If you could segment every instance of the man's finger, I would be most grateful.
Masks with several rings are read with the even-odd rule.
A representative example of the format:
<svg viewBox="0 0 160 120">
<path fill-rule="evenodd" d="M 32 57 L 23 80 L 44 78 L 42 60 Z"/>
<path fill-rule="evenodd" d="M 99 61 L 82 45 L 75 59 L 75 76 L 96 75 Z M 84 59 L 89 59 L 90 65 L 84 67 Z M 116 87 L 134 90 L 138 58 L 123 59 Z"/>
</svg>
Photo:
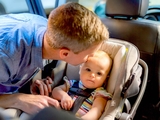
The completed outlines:
<svg viewBox="0 0 160 120">
<path fill-rule="evenodd" d="M 39 94 L 44 95 L 44 93 L 43 82 L 41 82 L 38 80 L 35 81 L 36 85 L 37 86 L 39 91 L 37 91 L 37 93 L 41 93 Z"/>
<path fill-rule="evenodd" d="M 49 96 L 49 91 L 48 88 L 49 90 L 48 85 L 44 84 L 43 84 L 44 94 L 44 95 Z"/>
<path fill-rule="evenodd" d="M 48 103 L 51 105 L 57 107 L 55 108 L 60 108 L 59 102 L 56 100 L 52 98 L 48 97 Z"/>
<path fill-rule="evenodd" d="M 51 85 L 49 82 L 49 81 L 46 80 L 45 82 L 47 86 L 48 91 L 50 94 L 52 90 Z"/>
<path fill-rule="evenodd" d="M 47 77 L 47 79 L 49 82 L 50 85 L 51 83 L 52 85 L 53 81 L 50 77 Z"/>
</svg>

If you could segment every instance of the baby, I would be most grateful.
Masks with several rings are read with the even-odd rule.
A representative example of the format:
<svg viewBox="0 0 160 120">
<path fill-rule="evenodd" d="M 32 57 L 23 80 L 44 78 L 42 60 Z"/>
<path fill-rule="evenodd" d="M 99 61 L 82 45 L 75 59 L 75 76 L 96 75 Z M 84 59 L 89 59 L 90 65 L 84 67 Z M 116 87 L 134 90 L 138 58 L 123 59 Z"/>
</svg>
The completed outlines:
<svg viewBox="0 0 160 120">
<path fill-rule="evenodd" d="M 91 93 L 90 97 L 87 98 L 80 107 L 76 113 L 76 116 L 82 119 L 87 120 L 98 120 L 102 114 L 106 105 L 107 101 L 107 100 L 112 98 L 112 95 L 105 90 L 107 89 L 103 88 L 103 87 L 106 82 L 106 79 L 110 70 L 112 65 L 112 61 L 108 54 L 103 51 L 98 51 L 92 56 L 88 57 L 88 60 L 80 66 L 80 70 L 79 72 L 80 76 L 80 80 L 79 81 L 75 80 L 72 80 L 64 79 L 65 83 L 59 86 L 55 87 L 52 91 L 52 97 L 55 99 L 59 100 L 62 108 L 66 110 L 70 110 L 72 107 L 74 103 L 74 102 L 78 96 L 79 95 L 74 95 L 74 97 L 71 97 L 68 93 L 73 86 L 75 86 L 75 83 L 79 82 L 78 83 L 77 87 L 82 90 L 90 89 L 93 90 Z"/>
</svg>

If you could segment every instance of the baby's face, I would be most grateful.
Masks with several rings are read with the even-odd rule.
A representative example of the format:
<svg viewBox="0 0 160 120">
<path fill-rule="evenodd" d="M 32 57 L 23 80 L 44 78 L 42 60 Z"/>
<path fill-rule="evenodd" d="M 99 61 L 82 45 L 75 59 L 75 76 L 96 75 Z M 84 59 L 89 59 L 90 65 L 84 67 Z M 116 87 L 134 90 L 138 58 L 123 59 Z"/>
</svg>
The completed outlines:
<svg viewBox="0 0 160 120">
<path fill-rule="evenodd" d="M 97 88 L 102 86 L 106 79 L 108 72 L 108 67 L 110 67 L 106 65 L 108 65 L 108 62 L 105 62 L 98 58 L 91 57 L 91 58 L 89 57 L 87 61 L 88 62 L 84 62 L 86 63 L 82 64 L 80 71 L 80 78 L 83 84 L 86 88 L 90 88 L 92 89 Z"/>
</svg>

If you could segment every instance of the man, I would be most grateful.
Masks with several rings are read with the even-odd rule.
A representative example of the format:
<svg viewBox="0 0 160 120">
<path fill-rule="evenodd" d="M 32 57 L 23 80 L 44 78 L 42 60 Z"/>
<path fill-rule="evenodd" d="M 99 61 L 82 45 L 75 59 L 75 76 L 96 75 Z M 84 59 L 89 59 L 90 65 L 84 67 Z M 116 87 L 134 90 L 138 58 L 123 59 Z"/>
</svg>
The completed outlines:
<svg viewBox="0 0 160 120">
<path fill-rule="evenodd" d="M 48 20 L 40 16 L 26 13 L 20 14 L 14 14 L 4 15 L 0 16 L 0 67 L 0 107 L 7 108 L 11 107 L 19 109 L 29 114 L 37 113 L 37 112 L 45 107 L 52 106 L 59 108 L 59 105 L 57 101 L 47 96 L 18 93 L 18 89 L 22 87 L 24 84 L 30 80 L 30 78 L 37 69 L 43 69 L 43 59 L 62 60 L 67 62 L 73 65 L 77 65 L 86 61 L 89 56 L 99 49 L 104 40 L 107 40 L 109 36 L 108 31 L 97 16 L 93 13 L 84 7 L 76 3 L 68 3 L 59 7 L 51 12 Z"/>
</svg>

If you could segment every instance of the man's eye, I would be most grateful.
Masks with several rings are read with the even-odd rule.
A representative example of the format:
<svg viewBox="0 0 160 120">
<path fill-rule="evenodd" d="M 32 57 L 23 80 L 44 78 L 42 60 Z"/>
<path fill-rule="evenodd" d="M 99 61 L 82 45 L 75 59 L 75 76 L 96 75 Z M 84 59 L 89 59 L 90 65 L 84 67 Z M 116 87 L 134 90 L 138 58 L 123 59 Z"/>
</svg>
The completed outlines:
<svg viewBox="0 0 160 120">
<path fill-rule="evenodd" d="M 91 71 L 88 67 L 86 70 L 87 71 Z"/>
</svg>

